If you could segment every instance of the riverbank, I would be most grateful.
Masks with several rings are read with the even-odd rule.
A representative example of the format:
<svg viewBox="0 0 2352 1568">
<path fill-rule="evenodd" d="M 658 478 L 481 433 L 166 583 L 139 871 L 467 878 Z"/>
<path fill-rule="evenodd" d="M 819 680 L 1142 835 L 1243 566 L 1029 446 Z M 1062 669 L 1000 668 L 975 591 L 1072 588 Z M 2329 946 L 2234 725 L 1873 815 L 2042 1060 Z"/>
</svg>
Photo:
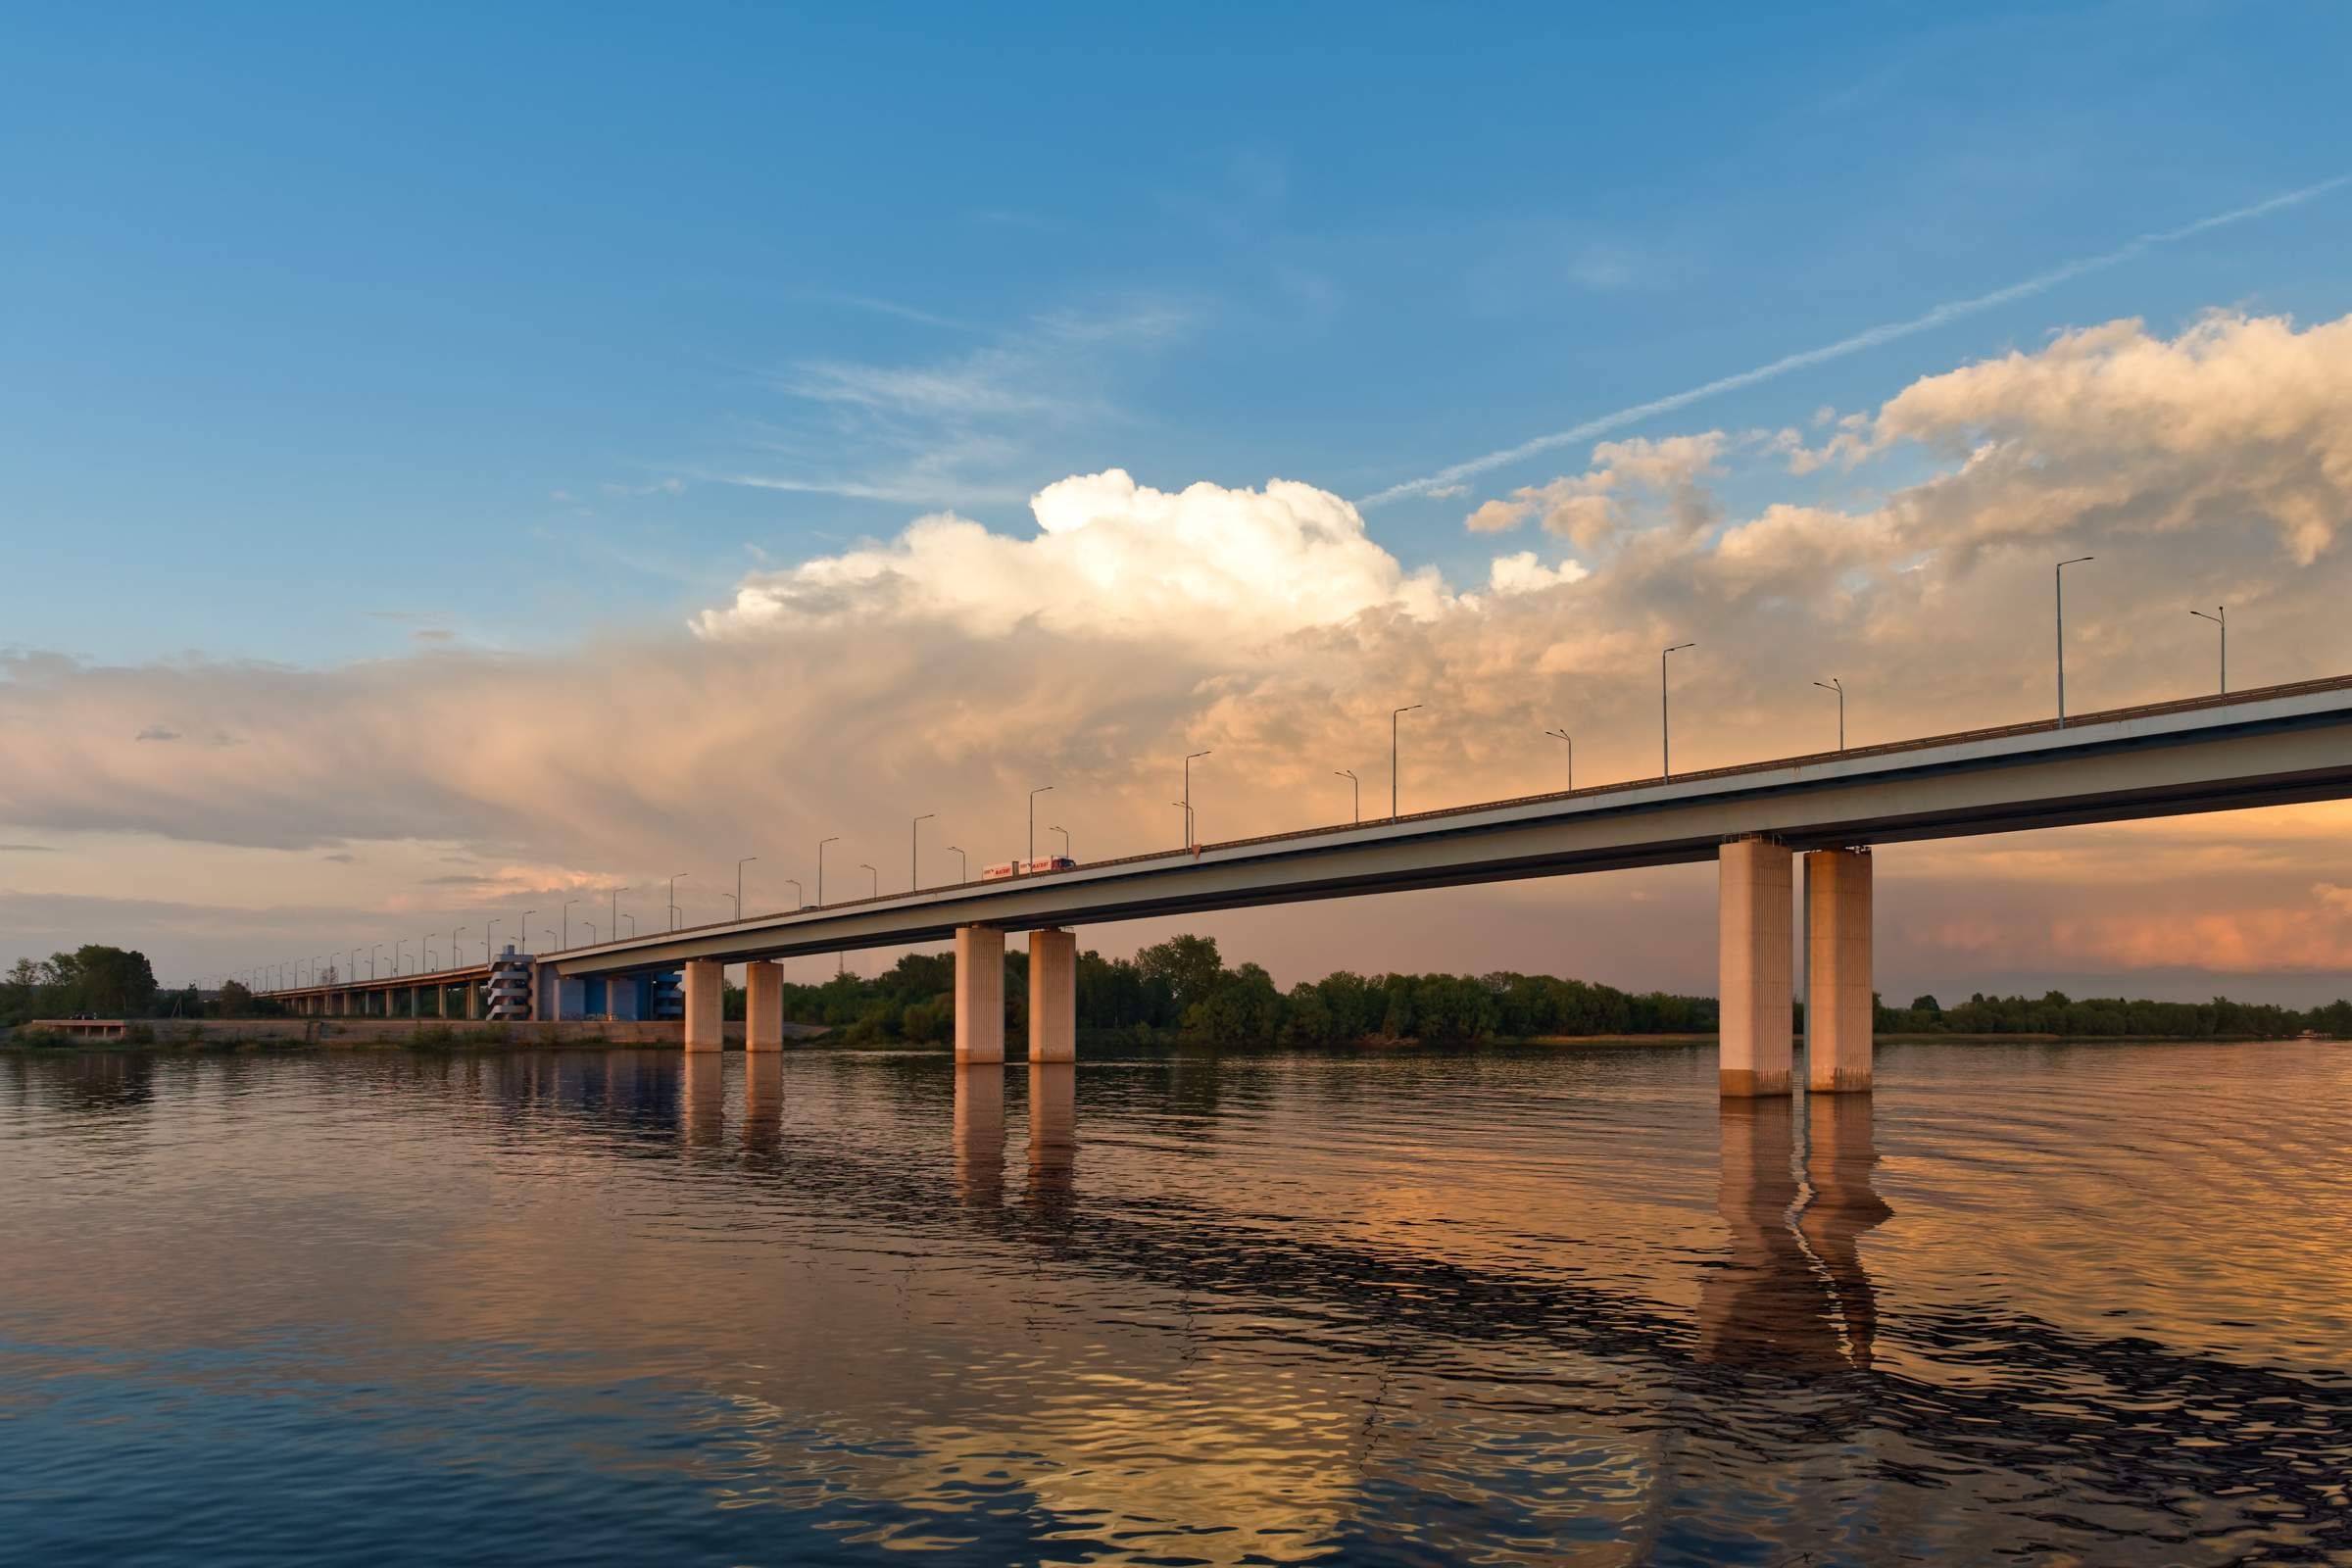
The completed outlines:
<svg viewBox="0 0 2352 1568">
<path fill-rule="evenodd" d="M 94 1040 L 24 1027 L 0 1034 L 0 1051 L 145 1050 L 220 1052 L 238 1050 L 354 1050 L 614 1048 L 682 1050 L 681 1022 L 586 1019 L 514 1023 L 478 1020 L 329 1019 L 134 1020 L 121 1039 Z M 1877 1036 L 1877 1045 L 2092 1045 L 2281 1043 L 2274 1037 L 2243 1035 L 2202 1037 L 1901 1033 Z M 1478 1043 L 1487 1046 L 1571 1048 L 1690 1048 L 1715 1045 L 1713 1033 L 1664 1033 L 1643 1035 L 1496 1037 Z M 946 1042 L 843 1041 L 838 1031 L 815 1025 L 784 1024 L 787 1045 L 855 1044 L 859 1050 L 945 1054 L 953 1048 Z M 1195 1049 L 1173 1034 L 1142 1041 L 1131 1031 L 1104 1031 L 1101 1036 L 1081 1035 L 1079 1054 L 1103 1056 Z M 1425 1049 L 1423 1041 L 1370 1036 L 1353 1048 L 1368 1051 Z M 725 1024 L 726 1049 L 743 1050 L 746 1025 L 738 1019 Z M 2302 1037 L 2311 1043 L 2337 1044 L 2329 1037 Z"/>
</svg>

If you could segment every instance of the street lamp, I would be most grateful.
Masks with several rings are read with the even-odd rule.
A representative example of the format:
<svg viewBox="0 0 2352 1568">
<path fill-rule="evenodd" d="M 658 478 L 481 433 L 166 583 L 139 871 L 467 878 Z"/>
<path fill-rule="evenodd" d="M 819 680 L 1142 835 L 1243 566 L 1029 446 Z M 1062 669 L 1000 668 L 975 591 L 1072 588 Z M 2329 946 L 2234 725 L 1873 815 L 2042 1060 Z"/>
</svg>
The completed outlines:
<svg viewBox="0 0 2352 1568">
<path fill-rule="evenodd" d="M 453 928 L 449 956 L 450 965 L 453 969 L 459 965 L 458 936 L 469 928 L 461 927 Z"/>
<path fill-rule="evenodd" d="M 1075 858 L 1071 854 L 1071 842 L 1069 833 L 1067 829 L 1059 826 L 1050 826 L 1049 831 L 1061 833 L 1064 840 L 1063 858 Z"/>
<path fill-rule="evenodd" d="M 611 899 L 612 920 L 609 928 L 612 930 L 617 941 L 619 934 L 619 912 L 617 906 L 617 896 L 620 891 L 626 891 L 626 887 L 616 887 L 611 890 Z"/>
<path fill-rule="evenodd" d="M 801 883 L 796 880 L 787 878 L 785 882 L 795 890 L 796 904 L 796 910 L 806 906 L 805 891 Z"/>
<path fill-rule="evenodd" d="M 1668 657 L 1672 653 L 1697 646 L 1693 641 L 1666 648 L 1661 654 L 1661 736 L 1662 779 L 1670 779 L 1670 724 L 1667 672 Z"/>
<path fill-rule="evenodd" d="M 490 963 L 494 955 L 494 939 L 495 927 L 501 921 L 497 918 L 492 918 L 487 922 L 485 930 L 485 964 Z"/>
<path fill-rule="evenodd" d="M 1812 681 L 1815 687 L 1832 691 L 1837 695 L 1838 710 L 1838 750 L 1841 754 L 1846 749 L 1845 732 L 1845 698 L 1839 678 L 1834 676 L 1830 682 Z"/>
<path fill-rule="evenodd" d="M 1052 792 L 1055 786 L 1044 786 L 1030 790 L 1028 798 L 1028 860 L 1034 861 L 1034 839 L 1035 831 L 1034 810 L 1036 794 Z M 1027 870 L 1027 862 L 1024 862 L 1023 871 Z"/>
<path fill-rule="evenodd" d="M 867 869 L 871 875 L 872 881 L 871 896 L 878 898 L 878 871 L 874 866 L 860 862 L 860 868 Z"/>
<path fill-rule="evenodd" d="M 396 978 L 401 973 L 405 955 L 405 939 L 401 939 L 395 942 L 395 961 L 394 974 Z"/>
<path fill-rule="evenodd" d="M 1570 733 L 1563 727 L 1544 731 L 1547 737 L 1561 739 L 1567 748 L 1568 790 L 1574 792 L 1573 740 Z"/>
<path fill-rule="evenodd" d="M 2189 612 L 2192 615 L 2209 620 L 2220 628 L 2220 694 L 2227 695 L 2227 633 L 2226 607 L 2217 606 L 2216 613 L 2210 614 L 2193 609 Z"/>
<path fill-rule="evenodd" d="M 925 813 L 913 818 L 910 824 L 910 892 L 919 890 L 919 823 L 923 820 L 932 819 L 937 813 Z"/>
<path fill-rule="evenodd" d="M 817 862 L 817 906 L 821 908 L 825 905 L 823 884 L 824 868 L 824 847 L 828 844 L 839 841 L 839 835 L 822 839 L 817 847 L 816 857 Z"/>
<path fill-rule="evenodd" d="M 637 924 L 632 913 L 623 912 L 619 917 L 628 921 L 629 925 L 629 935 L 632 940 L 637 936 Z M 619 934 L 616 928 L 615 935 L 617 941 Z"/>
<path fill-rule="evenodd" d="M 583 924 L 588 933 L 588 946 L 592 947 L 598 944 L 597 929 L 592 922 L 583 920 Z"/>
<path fill-rule="evenodd" d="M 2063 570 L 2066 565 L 2081 564 L 2096 560 L 2092 555 L 2080 558 L 2072 558 L 2057 564 L 2054 569 L 2055 599 L 2057 704 L 2057 728 L 2064 729 L 2066 715 L 2065 695 L 2063 613 Z"/>
<path fill-rule="evenodd" d="M 543 936 L 551 940 L 555 940 L 558 935 L 557 931 L 552 928 L 542 928 L 542 932 Z"/>
<path fill-rule="evenodd" d="M 675 882 L 689 875 L 689 873 L 677 873 L 668 878 L 668 904 L 669 929 L 674 931 L 677 927 L 679 914 L 682 912 L 674 901 Z"/>
<path fill-rule="evenodd" d="M 735 912 L 738 922 L 742 918 L 743 899 L 743 866 L 758 859 L 757 855 L 739 858 L 737 862 L 737 880 L 735 900 Z"/>
<path fill-rule="evenodd" d="M 1360 826 L 1360 782 L 1352 770 L 1337 770 L 1334 774 L 1350 780 L 1353 804 L 1352 808 L 1354 822 Z"/>
<path fill-rule="evenodd" d="M 958 881 L 959 885 L 968 882 L 968 857 L 965 851 L 959 847 L 948 846 L 947 849 L 952 853 L 956 853 L 959 858 L 959 868 Z"/>
<path fill-rule="evenodd" d="M 1391 819 L 1395 820 L 1398 813 L 1397 745 L 1397 719 L 1402 712 L 1418 710 L 1425 705 L 1418 703 L 1392 710 L 1392 808 Z"/>
<path fill-rule="evenodd" d="M 564 949 L 568 950 L 569 944 L 568 910 L 574 905 L 583 901 L 575 899 L 566 901 L 564 906 L 564 917 L 563 940 Z"/>
<path fill-rule="evenodd" d="M 1189 755 L 1184 760 L 1184 799 L 1189 849 L 1198 846 L 1198 836 L 1195 827 L 1195 818 L 1190 801 L 1190 761 L 1213 754 L 1205 749 L 1202 753 Z"/>
</svg>

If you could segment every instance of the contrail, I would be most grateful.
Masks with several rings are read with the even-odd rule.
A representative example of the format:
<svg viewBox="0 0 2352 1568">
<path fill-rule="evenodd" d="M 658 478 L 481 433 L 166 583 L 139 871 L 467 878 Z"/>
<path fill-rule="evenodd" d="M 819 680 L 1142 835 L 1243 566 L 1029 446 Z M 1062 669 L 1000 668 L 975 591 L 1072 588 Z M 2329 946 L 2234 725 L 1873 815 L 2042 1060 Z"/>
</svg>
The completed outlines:
<svg viewBox="0 0 2352 1568">
<path fill-rule="evenodd" d="M 1454 465 L 1430 475 L 1396 484 L 1359 500 L 1358 507 L 1376 506 L 1406 495 L 1427 493 L 1545 451 L 1589 440 L 1658 414 L 1672 412 L 1716 395 L 1773 379 L 1790 371 L 1837 359 L 1939 326 L 1950 321 L 2043 292 L 2073 278 L 2121 265 L 2151 250 L 2305 203 L 2352 182 L 2350 172 L 2167 230 L 2146 232 L 2112 250 L 2073 262 L 1988 293 L 1936 306 L 1918 317 L 1875 326 L 1823 346 L 1792 353 L 1764 365 L 1589 419 L 1572 427 Z"/>
</svg>

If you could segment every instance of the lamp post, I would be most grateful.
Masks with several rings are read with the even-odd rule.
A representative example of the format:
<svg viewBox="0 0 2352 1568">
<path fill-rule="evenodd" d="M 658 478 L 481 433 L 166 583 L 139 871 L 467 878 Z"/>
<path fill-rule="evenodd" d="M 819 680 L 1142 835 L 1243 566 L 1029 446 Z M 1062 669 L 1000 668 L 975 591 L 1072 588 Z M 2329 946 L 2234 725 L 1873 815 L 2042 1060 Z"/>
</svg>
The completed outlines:
<svg viewBox="0 0 2352 1568">
<path fill-rule="evenodd" d="M 1337 770 L 1334 775 L 1348 779 L 1351 785 L 1353 822 L 1360 826 L 1360 782 L 1352 770 Z"/>
<path fill-rule="evenodd" d="M 565 950 L 569 949 L 569 935 L 568 910 L 574 905 L 583 901 L 574 899 L 565 901 L 564 907 L 563 943 Z"/>
<path fill-rule="evenodd" d="M 597 929 L 592 922 L 584 920 L 583 924 L 588 933 L 588 945 L 592 947 L 598 944 Z"/>
<path fill-rule="evenodd" d="M 839 835 L 821 839 L 816 851 L 817 868 L 816 882 L 817 886 L 817 906 L 821 907 L 825 905 L 823 884 L 824 872 L 824 849 L 826 845 L 839 840 Z"/>
<path fill-rule="evenodd" d="M 451 943 L 449 951 L 449 961 L 452 968 L 458 967 L 459 961 L 459 956 L 458 937 L 466 930 L 470 928 L 460 927 L 452 929 L 451 938 Z"/>
<path fill-rule="evenodd" d="M 619 917 L 628 921 L 630 939 L 635 939 L 637 932 L 637 924 L 632 913 L 623 912 Z M 620 937 L 616 928 L 615 933 L 616 940 Z"/>
<path fill-rule="evenodd" d="M 1834 677 L 1828 682 L 1817 681 L 1811 682 L 1815 687 L 1832 691 L 1837 695 L 1838 711 L 1838 750 L 1841 753 L 1846 749 L 1845 730 L 1845 695 L 1842 690 L 1840 678 Z"/>
<path fill-rule="evenodd" d="M 795 879 L 787 878 L 786 883 L 794 889 L 796 900 L 796 910 L 806 906 L 806 897 L 802 884 Z"/>
<path fill-rule="evenodd" d="M 1573 743 L 1572 735 L 1563 727 L 1556 729 L 1551 729 L 1544 732 L 1547 737 L 1561 739 L 1567 748 L 1568 790 L 1574 791 Z"/>
<path fill-rule="evenodd" d="M 609 928 L 614 932 L 615 940 L 619 937 L 619 912 L 617 906 L 617 896 L 620 891 L 626 891 L 626 887 L 615 887 L 610 891 L 612 918 Z"/>
<path fill-rule="evenodd" d="M 690 873 L 677 873 L 668 878 L 668 893 L 667 891 L 669 924 L 668 929 L 673 930 L 677 929 L 678 917 L 682 911 L 674 903 L 676 881 L 686 877 Z"/>
<path fill-rule="evenodd" d="M 1187 848 L 1197 847 L 1198 841 L 1195 818 L 1190 800 L 1190 761 L 1210 755 L 1212 751 L 1204 750 L 1203 752 L 1187 756 L 1184 761 L 1184 796 L 1187 835 Z"/>
<path fill-rule="evenodd" d="M 1671 779 L 1670 756 L 1670 717 L 1668 702 L 1668 655 L 1696 646 L 1695 642 L 1687 642 L 1664 649 L 1661 654 L 1661 738 L 1662 779 Z"/>
<path fill-rule="evenodd" d="M 1397 722 L 1402 711 L 1416 710 L 1425 705 L 1417 703 L 1392 710 L 1392 808 L 1391 819 L 1395 820 L 1398 814 Z"/>
<path fill-rule="evenodd" d="M 2227 695 L 2227 632 L 2226 606 L 2217 606 L 2216 613 L 2210 614 L 2193 609 L 2189 612 L 2192 615 L 2209 620 L 2220 628 L 2220 694 Z"/>
<path fill-rule="evenodd" d="M 758 859 L 757 855 L 739 858 L 737 862 L 737 879 L 735 899 L 735 911 L 738 922 L 742 918 L 743 899 L 743 866 Z"/>
<path fill-rule="evenodd" d="M 1063 858 L 1075 858 L 1071 854 L 1071 839 L 1067 829 L 1056 825 L 1050 825 L 1049 831 L 1060 833 L 1064 838 Z"/>
<path fill-rule="evenodd" d="M 1053 791 L 1055 786 L 1044 786 L 1030 790 L 1028 798 L 1028 861 L 1034 861 L 1034 841 L 1035 829 L 1034 812 L 1036 795 Z M 1027 868 L 1027 860 L 1023 866 L 1024 873 Z"/>
<path fill-rule="evenodd" d="M 948 846 L 947 850 L 959 856 L 959 865 L 958 884 L 968 883 L 968 857 L 965 851 L 959 847 Z"/>
<path fill-rule="evenodd" d="M 529 951 L 528 946 L 529 919 L 536 911 L 532 909 L 527 909 L 522 912 L 521 921 L 522 930 L 521 934 L 523 954 L 527 956 Z"/>
<path fill-rule="evenodd" d="M 2086 556 L 2059 562 L 2054 568 L 2056 646 L 2057 721 L 2058 729 L 2064 729 L 2066 716 L 2065 696 L 2063 613 L 2063 570 L 2065 566 L 2093 561 L 2096 557 Z"/>
<path fill-rule="evenodd" d="M 551 940 L 555 940 L 559 934 L 552 928 L 542 928 L 542 932 L 543 936 Z"/>
<path fill-rule="evenodd" d="M 405 956 L 405 939 L 400 939 L 395 942 L 394 968 L 395 978 L 402 973 L 402 965 Z"/>
<path fill-rule="evenodd" d="M 495 927 L 500 922 L 498 918 L 493 918 L 487 921 L 485 929 L 485 964 L 491 962 L 494 956 L 494 941 Z"/>
<path fill-rule="evenodd" d="M 878 898 L 878 871 L 874 866 L 860 862 L 860 867 L 869 871 L 872 879 L 871 896 Z"/>
<path fill-rule="evenodd" d="M 910 892 L 919 890 L 919 825 L 922 820 L 933 819 L 937 813 L 924 813 L 913 818 L 910 824 Z"/>
</svg>

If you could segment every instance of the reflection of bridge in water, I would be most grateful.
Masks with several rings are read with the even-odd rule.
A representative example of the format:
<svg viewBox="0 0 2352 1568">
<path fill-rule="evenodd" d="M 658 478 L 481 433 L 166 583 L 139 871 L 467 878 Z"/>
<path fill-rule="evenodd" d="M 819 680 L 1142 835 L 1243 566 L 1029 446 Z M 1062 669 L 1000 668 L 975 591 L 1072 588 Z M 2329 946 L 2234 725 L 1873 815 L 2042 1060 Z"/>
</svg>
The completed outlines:
<svg viewBox="0 0 2352 1568">
<path fill-rule="evenodd" d="M 2236 1491 L 2247 1507 L 2299 1516 L 2315 1553 L 2352 1553 L 2340 1465 L 2321 1462 L 2352 1429 L 2352 1383 L 2053 1323 L 2001 1306 L 1892 1300 L 1868 1267 L 1873 1236 L 1900 1216 L 1879 1193 L 1880 1158 L 1868 1096 L 1824 1096 L 1721 1107 L 1713 1247 L 1658 1253 L 1662 1269 L 1699 1271 L 1690 1307 L 1578 1277 L 1576 1189 L 1532 1223 L 1559 1236 L 1559 1263 L 1474 1259 L 1412 1236 L 1365 1241 L 1316 1219 L 1270 1223 L 1189 1191 L 1179 1166 L 1147 1191 L 1089 1180 L 1088 1120 L 1105 1121 L 1109 1080 L 1064 1065 L 951 1071 L 936 1060 L 615 1053 L 344 1059 L 375 1099 L 465 1123 L 518 1158 L 595 1161 L 691 1184 L 755 1215 L 785 1201 L 843 1232 L 871 1231 L 913 1242 L 903 1256 L 936 1255 L 976 1240 L 1025 1271 L 1059 1276 L 1067 1300 L 1134 1300 L 1138 1286 L 1186 1305 L 1181 1316 L 1123 1316 L 1127 1329 L 1215 1342 L 1243 1320 L 1327 1364 L 1368 1370 L 1388 1389 L 1383 1409 L 1444 1403 L 1462 1379 L 1497 1378 L 1567 1442 L 1595 1432 L 1676 1435 L 1649 1462 L 1690 1482 L 1726 1450 L 1840 1477 L 1896 1481 L 1888 1499 L 1992 1475 L 2013 1499 L 2046 1488 L 2086 1518 L 2108 1505 L 2176 1518 L 2184 1495 L 2207 1496 L 2195 1528 L 2227 1524 Z M 306 1065 L 245 1056 L 200 1063 L 142 1054 L 90 1054 L 63 1063 L 0 1059 L 0 1099 L 35 1098 L 82 1122 L 127 1122 L 157 1111 L 156 1086 L 196 1075 L 249 1090 Z M 1205 1129 L 1247 1067 L 1195 1059 L 1172 1063 L 1173 1091 L 1153 1090 L 1152 1110 Z M 807 1118 L 828 1077 L 854 1074 L 884 1124 Z"/>
<path fill-rule="evenodd" d="M 1882 1370 L 1883 1316 L 1861 1244 L 1895 1213 L 1878 1191 L 1873 1100 L 1848 1094 L 1722 1102 L 1717 1211 L 1728 1235 L 1721 1255 L 1705 1260 L 1695 1313 L 1566 1278 L 1235 1224 L 1234 1215 L 1172 1191 L 1098 1208 L 1084 1201 L 1082 1109 L 1072 1063 L 1039 1063 L 1028 1068 L 1025 1190 L 1006 1191 L 1006 1069 L 958 1067 L 939 1169 L 906 1169 L 785 1134 L 781 1062 L 746 1057 L 745 1118 L 732 1150 L 722 1125 L 725 1081 L 717 1058 L 685 1059 L 681 1112 L 689 1147 L 734 1159 L 709 1167 L 715 1179 L 783 1184 L 865 1221 L 937 1233 L 977 1232 L 1079 1277 L 1104 1276 L 1296 1323 L 1295 1346 L 1387 1363 L 1389 1375 L 1446 1378 L 1451 1345 L 1591 1358 L 1671 1409 L 1684 1438 L 1793 1463 L 1834 1447 L 1858 1471 L 1930 1487 L 1984 1473 L 2056 1484 L 2102 1504 L 2162 1512 L 2178 1505 L 2189 1445 L 2199 1475 L 2226 1474 L 2246 1496 L 2304 1511 L 2325 1550 L 2352 1550 L 2336 1474 L 2276 1441 L 2280 1411 L 2318 1429 L 2352 1430 L 2352 1386 L 2161 1347 L 2145 1339 L 2090 1336 L 2005 1308 L 1905 1307 L 1893 1326 L 1905 1349 L 1899 1373 Z M 2046 1392 L 2029 1406 L 2010 1391 L 2027 1385 Z M 910 1110 L 937 1116 L 936 1100 Z"/>
</svg>

